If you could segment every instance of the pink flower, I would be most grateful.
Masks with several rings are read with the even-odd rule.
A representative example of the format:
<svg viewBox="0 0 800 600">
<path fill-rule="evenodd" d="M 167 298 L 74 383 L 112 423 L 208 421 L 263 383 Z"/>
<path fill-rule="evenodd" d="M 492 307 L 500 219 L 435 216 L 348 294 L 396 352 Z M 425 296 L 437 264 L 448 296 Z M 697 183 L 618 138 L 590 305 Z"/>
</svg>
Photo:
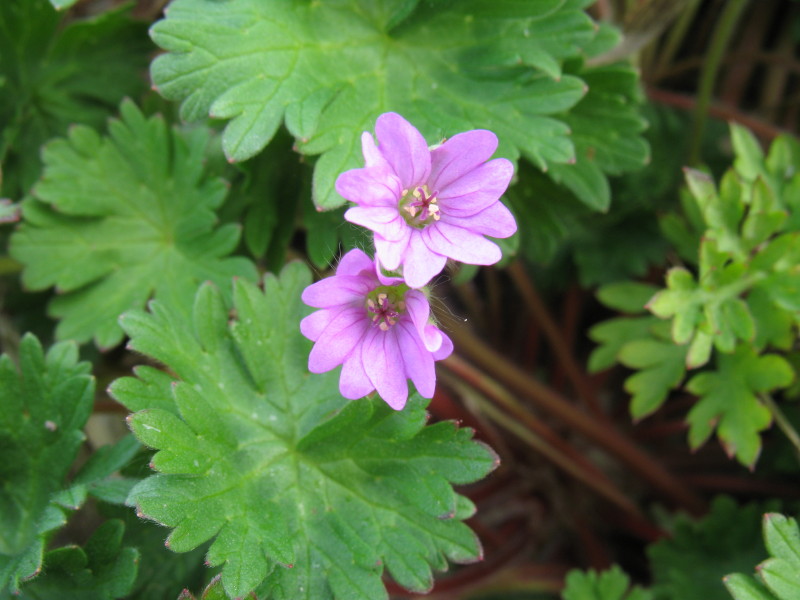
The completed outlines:
<svg viewBox="0 0 800 600">
<path fill-rule="evenodd" d="M 451 340 L 429 321 L 430 307 L 425 294 L 404 284 L 401 278 L 383 276 L 374 263 L 362 250 L 351 250 L 342 259 L 334 275 L 311 285 L 304 290 L 301 298 L 306 304 L 320 309 L 302 320 L 300 326 L 303 335 L 315 342 L 309 357 L 309 371 L 320 374 L 343 364 L 339 385 L 342 395 L 349 399 L 358 399 L 375 390 L 395 411 L 405 407 L 408 395 L 406 379 L 411 379 L 417 390 L 423 397 L 432 398 L 435 386 L 434 361 L 447 357 L 454 349 Z"/>
<path fill-rule="evenodd" d="M 513 174 L 513 165 L 505 159 L 488 160 L 497 148 L 497 136 L 488 130 L 474 130 L 457 134 L 439 146 L 429 149 L 424 138 L 412 125 L 396 113 L 384 113 L 376 121 L 377 146 L 368 131 L 362 135 L 362 149 L 366 163 L 364 168 L 353 169 L 340 175 L 335 183 L 338 193 L 356 204 L 345 213 L 346 220 L 373 230 L 377 260 L 389 271 L 402 267 L 403 278 L 412 289 L 423 286 L 444 269 L 447 257 L 468 264 L 489 265 L 501 260 L 501 252 L 498 246 L 484 237 L 507 238 L 517 230 L 512 213 L 498 200 L 506 189 Z"/>
</svg>

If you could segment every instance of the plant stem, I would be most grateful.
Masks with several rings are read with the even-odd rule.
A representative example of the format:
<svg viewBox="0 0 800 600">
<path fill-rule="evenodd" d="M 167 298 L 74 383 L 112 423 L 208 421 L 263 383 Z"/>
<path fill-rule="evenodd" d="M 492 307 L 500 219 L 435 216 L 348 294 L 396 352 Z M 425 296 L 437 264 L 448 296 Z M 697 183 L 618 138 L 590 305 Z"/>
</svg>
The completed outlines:
<svg viewBox="0 0 800 600">
<path fill-rule="evenodd" d="M 635 504 L 616 488 L 603 472 L 587 460 L 517 401 L 511 394 L 496 382 L 467 363 L 457 355 L 452 355 L 441 364 L 454 375 L 444 374 L 444 380 L 470 400 L 475 402 L 486 416 L 511 433 L 559 467 L 627 513 L 638 514 L 638 509 Z M 501 404 L 514 415 L 510 416 L 495 405 Z"/>
<path fill-rule="evenodd" d="M 565 398 L 520 369 L 479 339 L 465 327 L 454 327 L 448 333 L 462 353 L 513 390 L 535 402 L 541 409 L 545 410 L 596 443 L 614 456 L 667 497 L 693 514 L 703 514 L 706 510 L 705 502 L 670 473 L 656 460 L 627 438 L 610 423 L 601 422 L 576 407 Z"/>
<path fill-rule="evenodd" d="M 654 80 L 658 80 L 662 78 L 666 67 L 671 64 L 679 49 L 685 40 L 686 35 L 694 20 L 695 15 L 700 5 L 699 0 L 691 0 L 686 6 L 679 17 L 666 36 L 666 40 L 663 49 L 659 54 L 657 62 L 657 67 L 653 70 L 655 74 Z"/>
<path fill-rule="evenodd" d="M 725 51 L 748 0 L 729 0 L 725 5 L 716 27 L 715 27 L 702 71 L 700 77 L 697 102 L 692 129 L 688 163 L 692 166 L 697 165 L 700 159 L 700 154 L 707 116 L 710 105 L 714 86 Z"/>
<path fill-rule="evenodd" d="M 771 140 L 784 132 L 780 128 L 766 122 L 747 115 L 733 107 L 721 105 L 713 105 L 708 108 L 708 113 L 717 119 L 732 120 L 745 126 L 750 129 L 759 137 Z M 699 100 L 691 96 L 660 89 L 651 86 L 646 88 L 646 94 L 651 101 L 661 104 L 689 111 L 696 111 Z"/>
<path fill-rule="evenodd" d="M 763 404 L 767 407 L 776 423 L 790 441 L 797 451 L 796 457 L 800 462 L 800 435 L 791 423 L 777 405 L 770 395 L 762 393 L 759 397 Z"/>
<path fill-rule="evenodd" d="M 564 370 L 578 396 L 597 417 L 605 418 L 596 395 L 591 387 L 564 340 L 564 336 L 557 326 L 546 306 L 537 292 L 521 261 L 514 261 L 507 270 L 517 289 L 523 298 L 527 307 L 542 329 L 554 353 Z"/>
</svg>

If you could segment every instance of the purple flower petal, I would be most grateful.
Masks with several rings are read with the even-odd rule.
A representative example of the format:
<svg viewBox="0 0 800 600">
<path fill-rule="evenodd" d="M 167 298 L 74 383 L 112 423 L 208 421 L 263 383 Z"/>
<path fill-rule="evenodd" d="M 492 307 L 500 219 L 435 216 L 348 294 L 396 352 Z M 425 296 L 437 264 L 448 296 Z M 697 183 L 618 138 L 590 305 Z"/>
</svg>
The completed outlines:
<svg viewBox="0 0 800 600">
<path fill-rule="evenodd" d="M 342 363 L 362 340 L 366 331 L 369 327 L 369 321 L 363 308 L 347 308 L 337 315 L 325 329 L 319 337 L 312 349 L 309 356 L 309 370 L 314 373 L 321 373 L 329 371 Z"/>
<path fill-rule="evenodd" d="M 361 303 L 366 295 L 370 290 L 369 282 L 358 276 L 346 276 L 337 274 L 337 277 L 324 279 L 311 285 L 304 290 L 301 297 L 304 303 L 310 306 L 320 308 L 327 308 L 344 304 L 355 303 Z"/>
<path fill-rule="evenodd" d="M 437 199 L 443 215 L 464 216 L 470 216 L 479 212 L 497 201 L 505 193 L 513 173 L 513 166 L 507 159 L 495 159 L 472 170 L 443 188 L 438 188 Z"/>
<path fill-rule="evenodd" d="M 396 241 L 401 239 L 407 235 L 408 226 L 399 213 L 396 207 L 363 207 L 357 206 L 348 209 L 344 215 L 345 219 L 350 222 L 367 228 L 378 234 L 387 241 Z"/>
<path fill-rule="evenodd" d="M 403 237 L 396 241 L 388 241 L 384 239 L 377 234 L 374 237 L 374 243 L 376 251 L 376 257 L 384 268 L 390 271 L 398 269 L 406 252 L 412 233 L 411 229 L 407 227 Z"/>
<path fill-rule="evenodd" d="M 515 233 L 517 229 L 516 221 L 507 207 L 500 202 L 496 202 L 477 214 L 466 217 L 455 217 L 448 214 L 442 216 L 441 222 L 446 223 L 481 234 L 497 238 L 507 238 Z"/>
<path fill-rule="evenodd" d="M 444 359 L 448 357 L 453 351 L 453 344 L 451 340 L 445 333 L 438 330 L 442 340 L 442 344 L 440 348 L 432 354 L 434 360 L 436 361 Z M 435 328 L 434 324 L 428 326 Z"/>
<path fill-rule="evenodd" d="M 431 156 L 426 141 L 416 128 L 397 113 L 384 113 L 377 119 L 375 129 L 379 144 L 378 149 L 397 175 L 404 189 L 408 189 L 426 182 L 431 168 Z"/>
<path fill-rule="evenodd" d="M 384 332 L 377 328 L 371 328 L 367 333 L 362 350 L 362 361 L 365 371 L 381 398 L 395 410 L 401 410 L 406 404 L 408 392 L 403 360 L 394 329 Z"/>
<path fill-rule="evenodd" d="M 406 321 L 397 323 L 398 332 L 397 337 L 405 366 L 405 375 L 412 380 L 418 392 L 425 398 L 431 398 L 434 392 L 436 379 L 433 359 L 430 352 L 425 349 L 412 324 Z"/>
<path fill-rule="evenodd" d="M 361 346 L 355 348 L 348 358 L 344 361 L 340 377 L 339 388 L 342 395 L 347 399 L 354 400 L 361 398 L 372 392 L 375 388 L 368 377 L 363 367 L 361 353 Z"/>
<path fill-rule="evenodd" d="M 498 141 L 495 134 L 487 130 L 472 130 L 455 135 L 440 146 L 431 151 L 431 171 L 429 179 L 432 189 L 441 190 L 451 183 L 490 159 L 497 147 Z"/>
<path fill-rule="evenodd" d="M 431 253 L 437 253 L 455 260 L 469 264 L 484 265 L 490 265 L 496 263 L 502 258 L 502 254 L 498 246 L 481 235 L 470 230 L 455 226 L 444 221 L 440 221 L 422 230 L 422 237 L 426 246 L 430 249 Z"/>
<path fill-rule="evenodd" d="M 428 300 L 423 293 L 418 290 L 411 290 L 405 295 L 405 300 L 408 313 L 420 338 L 427 350 L 432 352 L 438 350 L 442 342 L 441 336 L 439 330 L 434 326 L 429 328 L 430 308 Z"/>
<path fill-rule="evenodd" d="M 422 239 L 422 235 L 434 226 L 431 226 L 422 231 L 412 230 L 407 249 L 404 254 L 403 266 L 403 275 L 407 285 L 413 288 L 421 288 L 442 271 L 446 263 L 446 256 L 431 250 Z"/>
<path fill-rule="evenodd" d="M 394 174 L 385 169 L 374 167 L 370 168 L 353 169 L 340 174 L 337 178 L 335 185 L 336 190 L 341 196 L 362 206 L 380 206 L 396 208 L 402 193 L 400 183 Z"/>
<path fill-rule="evenodd" d="M 374 261 L 360 249 L 352 249 L 341 258 L 336 270 L 336 276 L 362 276 L 362 272 L 374 273 L 375 268 Z"/>
<path fill-rule="evenodd" d="M 334 307 L 334 308 L 318 310 L 301 320 L 300 325 L 301 332 L 304 336 L 313 341 L 317 341 L 324 330 L 341 311 L 347 309 L 347 307 Z"/>
<path fill-rule="evenodd" d="M 390 166 L 377 147 L 373 137 L 369 132 L 363 132 L 361 137 L 362 143 L 362 151 L 365 161 L 366 166 L 369 167 L 391 168 Z"/>
</svg>

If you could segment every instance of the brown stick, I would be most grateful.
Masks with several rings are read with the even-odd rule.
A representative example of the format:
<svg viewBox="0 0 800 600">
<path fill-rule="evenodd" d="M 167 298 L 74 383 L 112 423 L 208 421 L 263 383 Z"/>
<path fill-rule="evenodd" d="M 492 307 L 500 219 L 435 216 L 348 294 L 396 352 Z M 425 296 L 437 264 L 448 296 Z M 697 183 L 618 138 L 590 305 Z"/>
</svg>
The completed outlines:
<svg viewBox="0 0 800 600">
<path fill-rule="evenodd" d="M 480 408 L 486 416 L 513 434 L 547 459 L 627 513 L 638 514 L 639 511 L 635 504 L 610 481 L 607 476 L 541 421 L 519 404 L 507 390 L 457 356 L 453 355 L 441 364 L 457 377 L 444 375 L 444 379 L 448 384 L 456 389 L 468 387 L 486 396 L 489 400 L 482 402 Z M 513 418 L 495 406 L 501 405 L 513 413 Z"/>
<path fill-rule="evenodd" d="M 539 324 L 546 336 L 550 346 L 578 396 L 596 416 L 605 419 L 604 414 L 594 391 L 585 376 L 583 371 L 579 366 L 565 340 L 564 336 L 559 329 L 546 306 L 537 292 L 521 261 L 515 261 L 508 267 L 507 271 L 524 301 L 527 308 Z"/>
<path fill-rule="evenodd" d="M 672 501 L 694 514 L 703 514 L 706 510 L 706 504 L 702 499 L 665 469 L 660 463 L 627 438 L 611 424 L 601 422 L 577 408 L 566 399 L 511 363 L 464 327 L 448 332 L 458 348 L 480 367 L 512 389 L 534 402 L 537 406 L 560 419 L 566 424 L 596 443 L 631 469 Z M 459 357 L 451 357 L 447 360 L 451 363 Z"/>
</svg>

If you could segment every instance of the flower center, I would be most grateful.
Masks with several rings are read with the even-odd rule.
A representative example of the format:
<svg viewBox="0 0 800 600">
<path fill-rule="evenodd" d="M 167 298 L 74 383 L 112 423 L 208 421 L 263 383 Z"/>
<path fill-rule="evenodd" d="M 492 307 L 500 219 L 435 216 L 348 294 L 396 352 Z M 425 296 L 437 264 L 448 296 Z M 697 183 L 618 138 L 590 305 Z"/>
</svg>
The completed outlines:
<svg viewBox="0 0 800 600">
<path fill-rule="evenodd" d="M 403 217 L 408 224 L 416 228 L 421 229 L 425 227 L 431 223 L 440 219 L 441 215 L 437 200 L 438 191 L 431 192 L 427 185 L 424 185 L 415 187 L 411 190 L 404 190 L 402 197 L 399 203 L 399 209 Z"/>
<path fill-rule="evenodd" d="M 365 304 L 365 306 L 374 326 L 378 327 L 383 331 L 389 330 L 397 321 L 405 311 L 406 307 L 404 299 L 408 287 L 404 284 L 400 284 L 395 286 L 380 286 L 368 294 Z"/>
</svg>

